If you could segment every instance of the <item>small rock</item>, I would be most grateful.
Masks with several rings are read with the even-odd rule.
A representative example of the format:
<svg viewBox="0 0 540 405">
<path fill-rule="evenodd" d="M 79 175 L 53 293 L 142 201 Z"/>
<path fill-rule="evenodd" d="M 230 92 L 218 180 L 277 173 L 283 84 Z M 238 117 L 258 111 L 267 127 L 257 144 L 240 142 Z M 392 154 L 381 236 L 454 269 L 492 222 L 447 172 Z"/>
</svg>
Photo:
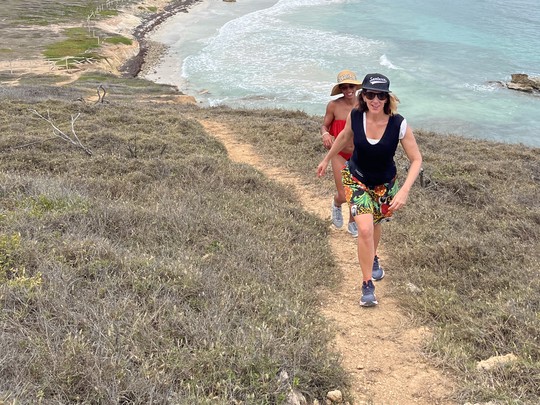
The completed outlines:
<svg viewBox="0 0 540 405">
<path fill-rule="evenodd" d="M 278 383 L 282 385 L 288 384 L 289 376 L 286 370 L 281 370 L 278 375 Z"/>
<path fill-rule="evenodd" d="M 303 394 L 299 391 L 295 389 L 294 389 L 289 392 L 285 405 L 307 405 L 307 401 Z"/>
<path fill-rule="evenodd" d="M 333 403 L 341 403 L 343 400 L 342 392 L 339 390 L 332 390 L 334 391 L 329 391 L 327 394 L 327 399 Z"/>
<path fill-rule="evenodd" d="M 501 356 L 494 356 L 488 359 L 478 362 L 476 367 L 478 371 L 486 370 L 490 370 L 498 366 L 506 364 L 517 361 L 517 356 L 511 353 Z"/>
<path fill-rule="evenodd" d="M 408 291 L 412 293 L 418 293 L 422 292 L 422 289 L 414 284 L 410 282 L 409 281 L 406 285 L 407 291 Z"/>
<path fill-rule="evenodd" d="M 511 74 L 511 81 L 506 83 L 506 84 L 509 89 L 521 91 L 531 93 L 540 91 L 540 78 L 536 77 L 530 77 L 526 74 L 519 73 L 517 74 Z"/>
</svg>

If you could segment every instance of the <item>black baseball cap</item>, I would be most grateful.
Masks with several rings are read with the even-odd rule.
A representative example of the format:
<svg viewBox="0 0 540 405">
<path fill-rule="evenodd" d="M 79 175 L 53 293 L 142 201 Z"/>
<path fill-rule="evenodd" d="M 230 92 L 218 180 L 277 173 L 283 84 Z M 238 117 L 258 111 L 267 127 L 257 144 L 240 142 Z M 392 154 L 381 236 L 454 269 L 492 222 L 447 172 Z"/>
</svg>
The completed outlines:
<svg viewBox="0 0 540 405">
<path fill-rule="evenodd" d="M 363 90 L 369 90 L 390 93 L 389 87 L 390 83 L 389 79 L 385 76 L 381 74 L 377 73 L 372 73 L 366 75 L 363 80 L 362 87 Z"/>
</svg>

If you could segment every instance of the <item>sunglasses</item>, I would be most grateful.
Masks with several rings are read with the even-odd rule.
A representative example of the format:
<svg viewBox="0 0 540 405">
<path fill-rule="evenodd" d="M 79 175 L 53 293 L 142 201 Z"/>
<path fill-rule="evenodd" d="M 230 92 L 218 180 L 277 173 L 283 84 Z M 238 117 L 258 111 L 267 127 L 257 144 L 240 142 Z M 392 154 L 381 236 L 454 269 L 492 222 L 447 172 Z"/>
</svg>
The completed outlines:
<svg viewBox="0 0 540 405">
<path fill-rule="evenodd" d="M 386 100 L 388 97 L 388 93 L 385 92 L 377 93 L 366 91 L 365 90 L 362 94 L 369 100 L 373 100 L 376 96 L 379 100 Z"/>
<path fill-rule="evenodd" d="M 357 86 L 353 84 L 343 84 L 338 87 L 342 90 L 352 88 L 356 88 Z"/>
</svg>

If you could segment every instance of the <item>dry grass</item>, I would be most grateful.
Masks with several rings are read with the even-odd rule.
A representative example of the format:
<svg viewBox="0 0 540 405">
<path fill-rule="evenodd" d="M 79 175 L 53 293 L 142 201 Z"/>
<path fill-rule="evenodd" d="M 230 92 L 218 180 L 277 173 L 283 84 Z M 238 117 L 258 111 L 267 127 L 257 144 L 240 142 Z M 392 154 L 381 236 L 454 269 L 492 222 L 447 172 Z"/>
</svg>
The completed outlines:
<svg viewBox="0 0 540 405">
<path fill-rule="evenodd" d="M 12 97 L 0 102 L 1 150 L 0 193 L 0 322 L 3 328 L 0 343 L 0 400 L 21 403 L 224 403 L 280 403 L 288 391 L 277 375 L 286 369 L 290 383 L 311 397 L 323 398 L 325 391 L 348 384 L 337 355 L 328 348 L 332 337 L 318 311 L 318 292 L 335 281 L 334 266 L 326 239 L 327 224 L 301 210 L 291 194 L 248 167 L 229 162 L 222 145 L 207 135 L 198 123 L 186 116 L 200 111 L 195 107 L 123 104 L 87 105 L 79 102 L 43 101 L 39 95 L 19 102 Z M 82 142 L 95 153 L 91 157 L 67 143 L 51 137 L 51 127 L 28 111 L 32 108 L 44 114 L 48 109 L 54 122 L 69 133 L 70 115 L 81 112 L 75 128 Z"/>
<path fill-rule="evenodd" d="M 132 4 L 137 0 L 123 0 L 112 3 L 111 9 L 103 8 L 107 1 L 103 0 L 27 0 L 23 2 L 19 0 L 2 0 L 2 18 L 0 22 L 0 34 L 3 39 L 0 49 L 0 61 L 7 60 L 29 59 L 39 57 L 47 47 L 65 40 L 63 29 L 66 25 L 75 25 L 81 28 L 87 26 L 87 20 L 90 15 L 93 21 L 109 17 L 118 13 L 115 7 L 120 7 Z M 61 56 L 74 56 L 65 54 Z"/>
<path fill-rule="evenodd" d="M 261 154 L 300 175 L 316 189 L 328 192 L 333 183 L 316 180 L 314 170 L 323 153 L 317 130 L 322 118 L 291 111 L 253 111 L 222 108 L 202 109 L 186 106 L 134 105 L 133 100 L 159 94 L 176 94 L 174 89 L 140 80 L 121 79 L 91 72 L 69 87 L 47 87 L 62 79 L 52 76 L 22 76 L 17 88 L 0 87 L 0 307 L 0 403 L 213 403 L 281 403 L 288 389 L 278 379 L 279 371 L 287 370 L 292 384 L 311 397 L 322 398 L 327 390 L 348 385 L 337 355 L 327 347 L 332 338 L 317 309 L 318 294 L 337 279 L 326 238 L 327 225 L 298 208 L 298 203 L 288 192 L 248 167 L 230 163 L 221 144 L 209 137 L 191 116 L 213 117 L 230 124 L 244 140 L 253 144 Z M 433 361 L 457 375 L 462 384 L 457 401 L 533 404 L 540 402 L 540 300 L 538 295 L 540 264 L 540 150 L 523 147 L 416 132 L 423 153 L 427 188 L 415 187 L 408 206 L 387 226 L 382 240 L 389 279 L 405 310 L 418 322 L 433 327 L 434 335 L 426 350 Z M 0 49 L 0 60 L 40 56 L 47 46 L 66 38 L 43 24 L 81 22 L 100 2 L 88 0 L 33 0 L 24 3 L 8 0 L 0 30 L 5 42 Z M 95 152 L 92 157 L 52 136 L 50 126 L 28 111 L 50 112 L 52 119 L 68 133 L 71 114 L 82 113 L 75 128 L 83 143 Z M 486 372 L 476 372 L 476 361 L 508 353 L 517 354 L 518 362 Z M 94 94 L 99 84 L 107 84 L 110 103 L 91 105 L 77 101 Z M 13 75 L 3 72 L 0 81 L 11 81 Z M 400 170 L 406 170 L 405 158 L 399 157 Z M 24 35 L 13 27 L 27 25 Z"/>
<path fill-rule="evenodd" d="M 398 213 L 394 221 L 385 225 L 382 245 L 390 281 L 404 308 L 414 319 L 433 328 L 435 335 L 426 350 L 439 366 L 455 373 L 462 385 L 457 398 L 461 402 L 495 401 L 514 404 L 531 404 L 540 402 L 540 299 L 538 293 L 540 289 L 540 150 L 520 145 L 503 144 L 416 131 L 419 144 L 424 156 L 424 177 L 428 187 L 417 186 L 412 192 L 407 208 Z M 223 119 L 235 124 L 239 136 L 257 146 L 259 151 L 302 176 L 316 188 L 322 187 L 315 177 L 314 170 L 322 155 L 317 129 L 322 119 L 297 112 L 231 110 L 225 108 L 214 110 Z M 513 352 L 519 358 L 518 362 L 489 372 L 477 372 L 477 361 Z M 402 174 L 407 170 L 407 161 L 400 152 L 396 161 Z M 246 118 L 249 124 L 240 124 Z"/>
<path fill-rule="evenodd" d="M 326 224 L 300 210 L 292 195 L 251 169 L 228 161 L 223 146 L 207 135 L 192 117 L 214 118 L 231 124 L 239 137 L 254 144 L 261 154 L 301 175 L 318 190 L 331 190 L 332 182 L 315 179 L 314 168 L 324 152 L 316 131 L 321 119 L 298 112 L 273 110 L 257 111 L 125 103 L 145 88 L 118 82 L 108 104 L 92 105 L 65 101 L 86 90 L 84 81 L 71 88 L 22 87 L 3 94 L 10 99 L 0 104 L 1 143 L 0 292 L 2 332 L 0 393 L 8 400 L 57 402 L 190 403 L 279 403 L 287 391 L 276 376 L 287 369 L 291 383 L 313 398 L 322 398 L 326 390 L 348 384 L 336 355 L 327 348 L 332 338 L 317 310 L 317 292 L 330 286 L 336 277 L 326 240 Z M 416 131 L 424 157 L 426 188 L 415 187 L 408 206 L 386 227 L 383 242 L 389 280 L 404 307 L 417 322 L 431 326 L 435 333 L 426 350 L 434 362 L 459 376 L 462 385 L 457 400 L 526 404 L 539 402 L 540 349 L 539 286 L 540 150 L 517 145 L 506 145 Z M 51 129 L 28 110 L 50 111 L 52 119 L 69 132 L 69 115 L 82 112 L 76 128 L 83 142 L 96 153 L 91 157 L 62 141 L 49 140 Z M 505 353 L 516 353 L 519 362 L 487 372 L 476 372 L 477 361 Z M 406 159 L 398 156 L 398 167 L 406 171 Z"/>
<path fill-rule="evenodd" d="M 436 356 L 441 366 L 450 367 L 459 375 L 464 387 L 462 399 L 498 400 L 504 403 L 536 403 L 540 398 L 540 348 L 538 339 L 540 335 L 540 300 L 537 292 L 540 288 L 540 203 L 540 150 L 518 145 L 508 145 L 468 140 L 457 137 L 443 137 L 430 133 L 420 133 L 419 138 L 425 157 L 425 168 L 431 182 L 429 187 L 415 191 L 410 207 L 400 215 L 399 222 L 390 226 L 385 248 L 391 258 L 391 267 L 397 270 L 396 287 L 403 293 L 402 304 L 420 319 L 436 328 L 436 336 L 428 349 Z M 518 362 L 487 373 L 478 373 L 475 368 L 477 361 L 514 352 L 519 358 Z M 408 281 L 420 288 L 420 293 L 409 293 L 406 288 Z"/>
</svg>

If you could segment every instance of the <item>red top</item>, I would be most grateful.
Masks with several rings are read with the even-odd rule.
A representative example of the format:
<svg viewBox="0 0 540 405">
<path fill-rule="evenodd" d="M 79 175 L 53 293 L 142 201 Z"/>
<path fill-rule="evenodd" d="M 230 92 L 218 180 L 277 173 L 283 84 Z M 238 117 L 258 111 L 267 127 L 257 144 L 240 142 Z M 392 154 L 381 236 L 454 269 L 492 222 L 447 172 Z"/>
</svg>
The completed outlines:
<svg viewBox="0 0 540 405">
<path fill-rule="evenodd" d="M 329 133 L 336 139 L 339 134 L 344 128 L 346 124 L 346 120 L 334 120 L 331 124 L 329 131 Z M 341 151 L 338 154 L 344 158 L 345 160 L 349 160 L 352 155 L 351 153 L 348 153 Z"/>
</svg>

